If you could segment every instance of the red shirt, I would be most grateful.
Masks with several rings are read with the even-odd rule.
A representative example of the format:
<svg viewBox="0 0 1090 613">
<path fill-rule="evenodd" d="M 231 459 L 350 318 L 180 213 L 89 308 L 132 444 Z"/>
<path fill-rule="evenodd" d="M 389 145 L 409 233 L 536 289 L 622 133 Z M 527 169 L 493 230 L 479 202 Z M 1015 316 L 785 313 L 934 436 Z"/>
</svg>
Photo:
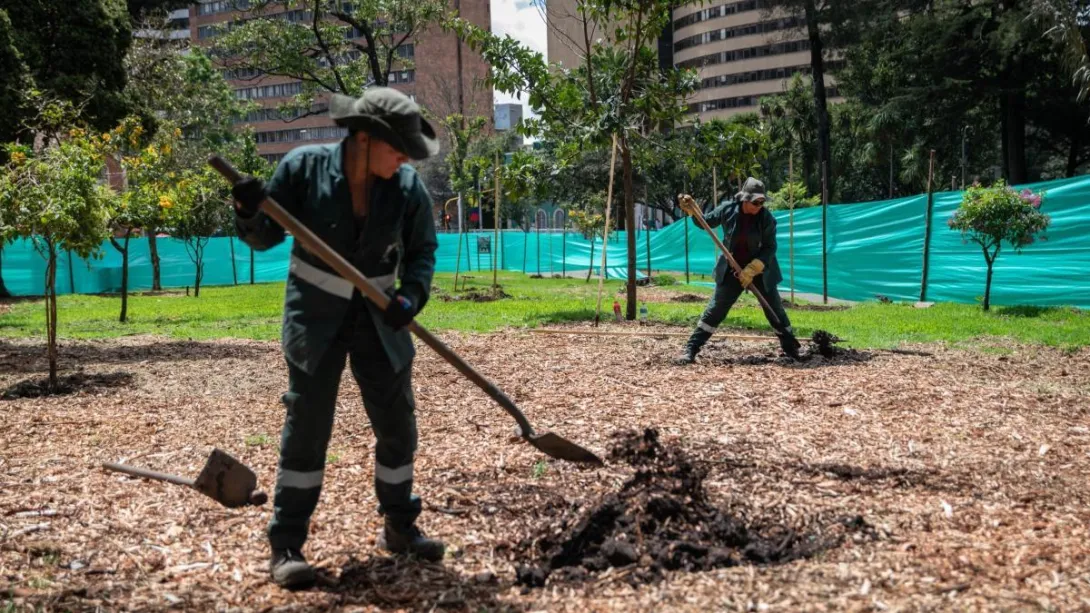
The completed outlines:
<svg viewBox="0 0 1090 613">
<path fill-rule="evenodd" d="M 738 216 L 737 225 L 734 235 L 734 239 L 731 248 L 732 254 L 739 265 L 743 267 L 752 261 L 754 255 L 749 253 L 748 246 L 747 237 L 756 216 L 747 214 L 740 211 Z"/>
</svg>

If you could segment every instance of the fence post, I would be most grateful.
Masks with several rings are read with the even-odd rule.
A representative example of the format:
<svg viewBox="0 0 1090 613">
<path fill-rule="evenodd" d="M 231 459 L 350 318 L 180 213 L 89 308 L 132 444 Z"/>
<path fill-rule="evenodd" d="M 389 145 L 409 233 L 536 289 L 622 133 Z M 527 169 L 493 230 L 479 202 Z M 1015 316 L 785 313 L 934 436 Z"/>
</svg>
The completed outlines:
<svg viewBox="0 0 1090 613">
<path fill-rule="evenodd" d="M 565 224 L 562 230 L 562 277 L 566 277 L 566 248 L 567 226 L 567 217 L 565 214 Z"/>
<path fill-rule="evenodd" d="M 794 260 L 794 196 L 792 191 L 790 195 L 789 214 L 789 247 L 790 285 L 790 303 L 795 307 L 795 283 Z M 793 182 L 794 178 L 793 169 L 793 152 L 789 157 L 789 182 Z"/>
<path fill-rule="evenodd" d="M 497 252 L 499 248 L 499 237 L 501 210 L 501 198 L 502 194 L 500 172 L 499 156 L 497 151 L 495 155 L 495 170 L 494 174 L 495 188 L 495 238 L 492 250 L 493 278 L 493 289 L 495 292 L 498 288 L 498 269 L 500 262 L 499 257 Z"/>
<path fill-rule="evenodd" d="M 67 253 L 70 283 L 70 293 L 75 295 L 74 270 L 71 250 L 68 250 Z"/>
<path fill-rule="evenodd" d="M 927 286 L 929 269 L 930 240 L 931 234 L 933 211 L 933 180 L 935 150 L 930 150 L 929 170 L 925 222 L 925 231 L 921 283 L 920 302 L 926 301 Z"/>
<path fill-rule="evenodd" d="M 681 221 L 683 222 L 684 232 L 684 249 L 685 271 L 686 284 L 690 284 L 689 242 L 689 229 L 688 216 L 683 214 Z M 685 189 L 685 193 L 688 194 L 688 185 L 686 180 Z"/>
<path fill-rule="evenodd" d="M 250 250 L 250 284 L 253 285 L 255 284 L 255 257 L 254 250 L 251 246 Z"/>
<path fill-rule="evenodd" d="M 828 204 L 827 181 L 827 161 L 823 161 L 822 166 L 822 268 L 823 290 L 823 304 L 828 304 L 827 258 L 827 214 Z"/>
</svg>

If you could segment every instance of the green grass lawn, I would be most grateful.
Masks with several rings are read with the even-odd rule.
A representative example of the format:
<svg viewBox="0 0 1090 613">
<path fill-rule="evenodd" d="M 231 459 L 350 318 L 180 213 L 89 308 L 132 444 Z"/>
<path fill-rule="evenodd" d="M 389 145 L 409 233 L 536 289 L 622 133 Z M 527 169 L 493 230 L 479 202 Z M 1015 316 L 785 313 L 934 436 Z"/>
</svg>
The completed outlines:
<svg viewBox="0 0 1090 613">
<path fill-rule="evenodd" d="M 865 303 L 841 311 L 788 310 L 799 336 L 807 336 L 816 329 L 824 329 L 844 338 L 854 347 L 894 347 L 904 342 L 941 341 L 958 344 L 984 344 L 999 338 L 1069 348 L 1090 345 L 1090 315 L 1070 308 L 997 307 L 987 314 L 977 305 L 939 304 L 927 309 L 916 309 L 909 305 Z M 59 301 L 59 335 L 63 338 L 104 338 L 138 334 L 155 334 L 180 338 L 203 339 L 230 337 L 269 340 L 278 339 L 282 309 L 283 283 L 203 288 L 200 298 L 187 297 L 183 292 L 132 295 L 129 299 L 129 322 L 118 323 L 120 300 L 117 296 L 62 296 Z M 587 283 L 580 279 L 532 279 L 517 272 L 500 273 L 499 281 L 509 298 L 493 302 L 443 301 L 441 295 L 452 293 L 453 275 L 437 274 L 436 285 L 442 290 L 434 294 L 420 321 L 435 331 L 451 330 L 480 332 L 593 320 L 598 280 Z M 44 309 L 41 300 L 22 300 L 12 303 L 10 310 L 0 316 L 0 337 L 44 336 Z M 698 303 L 648 302 L 649 316 L 655 322 L 692 326 L 705 305 Z M 746 297 L 733 310 L 724 326 L 767 332 L 769 328 L 752 297 Z M 612 298 L 622 287 L 621 281 L 609 281 L 603 300 L 603 314 L 611 319 Z M 486 291 L 491 282 L 491 274 L 473 274 L 468 287 Z M 709 296 L 710 287 L 677 285 L 664 289 Z"/>
</svg>

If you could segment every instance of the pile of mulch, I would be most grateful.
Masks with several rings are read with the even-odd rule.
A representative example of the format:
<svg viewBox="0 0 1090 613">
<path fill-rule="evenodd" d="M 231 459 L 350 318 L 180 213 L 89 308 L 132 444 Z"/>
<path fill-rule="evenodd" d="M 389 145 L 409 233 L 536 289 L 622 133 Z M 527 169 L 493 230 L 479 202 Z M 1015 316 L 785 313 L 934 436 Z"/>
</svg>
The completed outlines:
<svg viewBox="0 0 1090 613">
<path fill-rule="evenodd" d="M 707 472 L 677 446 L 663 446 L 657 429 L 649 428 L 640 433 L 633 431 L 618 433 L 608 459 L 636 468 L 635 474 L 598 503 L 587 509 L 580 508 L 554 522 L 541 526 L 540 532 L 520 545 L 533 561 L 516 568 L 517 583 L 531 587 L 543 587 L 547 581 L 582 581 L 609 568 L 625 569 L 628 582 L 633 585 L 659 581 L 667 571 L 696 572 L 745 564 L 777 564 L 811 556 L 837 544 L 840 536 L 803 534 L 783 525 L 748 526 L 743 519 L 711 504 L 704 486 Z M 862 517 L 855 516 L 842 523 L 855 531 L 868 527 Z"/>
<path fill-rule="evenodd" d="M 48 377 L 37 377 L 17 382 L 0 392 L 0 400 L 9 401 L 24 398 L 34 398 L 53 395 L 60 396 L 83 392 L 93 392 L 106 389 L 125 387 L 131 385 L 133 380 L 133 374 L 126 372 L 96 373 L 78 372 L 59 376 L 55 385 L 51 385 Z"/>
</svg>

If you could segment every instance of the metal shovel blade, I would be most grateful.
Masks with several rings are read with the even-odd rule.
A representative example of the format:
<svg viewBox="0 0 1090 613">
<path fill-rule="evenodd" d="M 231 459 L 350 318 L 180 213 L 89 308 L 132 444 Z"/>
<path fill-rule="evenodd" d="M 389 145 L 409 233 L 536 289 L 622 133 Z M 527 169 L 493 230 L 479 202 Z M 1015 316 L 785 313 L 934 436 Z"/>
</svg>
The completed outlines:
<svg viewBox="0 0 1090 613">
<path fill-rule="evenodd" d="M 536 433 L 526 437 L 527 441 L 536 448 L 551 457 L 573 462 L 586 463 L 601 466 L 604 462 L 590 451 L 555 434 L 547 432 L 538 434 Z"/>
<path fill-rule="evenodd" d="M 252 495 L 266 497 L 262 492 L 256 492 L 257 478 L 253 471 L 228 454 L 217 448 L 213 450 L 201 472 L 194 482 L 193 487 L 204 494 L 231 508 L 252 504 L 263 504 L 252 499 Z"/>
</svg>

